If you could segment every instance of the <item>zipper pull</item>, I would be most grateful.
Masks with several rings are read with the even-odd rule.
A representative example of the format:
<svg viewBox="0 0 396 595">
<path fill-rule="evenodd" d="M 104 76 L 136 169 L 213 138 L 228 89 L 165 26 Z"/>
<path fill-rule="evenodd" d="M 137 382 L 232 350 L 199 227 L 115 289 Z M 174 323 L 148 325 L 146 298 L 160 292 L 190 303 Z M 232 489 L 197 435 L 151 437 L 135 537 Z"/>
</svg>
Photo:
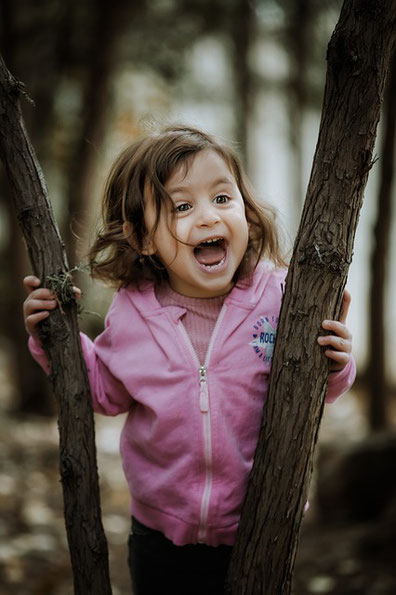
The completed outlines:
<svg viewBox="0 0 396 595">
<path fill-rule="evenodd" d="M 206 370 L 205 366 L 200 366 L 199 371 L 200 393 L 200 408 L 201 412 L 208 412 L 209 401 L 208 398 L 208 392 L 206 378 Z"/>
</svg>

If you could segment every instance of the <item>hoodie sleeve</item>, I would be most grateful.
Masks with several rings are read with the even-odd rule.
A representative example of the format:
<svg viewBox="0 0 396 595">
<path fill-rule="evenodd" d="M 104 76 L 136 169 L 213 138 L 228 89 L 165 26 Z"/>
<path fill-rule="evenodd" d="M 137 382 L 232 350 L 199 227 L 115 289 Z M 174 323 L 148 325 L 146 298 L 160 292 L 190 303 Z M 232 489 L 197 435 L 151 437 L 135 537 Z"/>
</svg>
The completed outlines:
<svg viewBox="0 0 396 595">
<path fill-rule="evenodd" d="M 50 365 L 46 354 L 42 346 L 40 341 L 34 337 L 29 336 L 28 345 L 29 350 L 33 358 L 41 367 L 47 375 L 50 375 L 51 370 L 50 369 Z"/>
<path fill-rule="evenodd" d="M 325 399 L 326 403 L 332 403 L 352 386 L 356 376 L 356 366 L 354 358 L 352 356 L 349 362 L 342 370 L 335 372 L 330 372 L 328 379 L 328 386 Z"/>
<path fill-rule="evenodd" d="M 112 416 L 128 411 L 131 407 L 133 403 L 133 399 L 124 386 L 111 372 L 111 362 L 113 354 L 111 334 L 110 311 L 106 319 L 106 326 L 104 331 L 93 341 L 83 333 L 80 333 L 81 344 L 88 375 L 92 398 L 92 403 L 94 411 L 105 415 Z M 46 354 L 40 343 L 40 341 L 30 336 L 28 344 L 29 349 L 33 357 L 36 361 L 43 369 L 46 374 L 50 375 L 50 365 Z"/>
<path fill-rule="evenodd" d="M 111 327 L 109 316 L 106 320 L 106 328 L 93 342 L 85 335 L 81 333 L 81 342 L 88 374 L 91 389 L 94 411 L 105 415 L 112 416 L 129 411 L 134 401 L 124 385 L 112 372 L 112 363 L 114 352 L 112 344 Z"/>
</svg>

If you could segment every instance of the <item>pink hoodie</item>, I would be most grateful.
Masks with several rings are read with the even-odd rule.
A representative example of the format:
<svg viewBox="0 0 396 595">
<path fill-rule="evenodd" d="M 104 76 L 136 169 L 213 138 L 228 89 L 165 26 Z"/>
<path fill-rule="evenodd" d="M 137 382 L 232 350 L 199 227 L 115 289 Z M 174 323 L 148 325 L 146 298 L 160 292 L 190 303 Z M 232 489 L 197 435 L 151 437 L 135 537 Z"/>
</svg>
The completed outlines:
<svg viewBox="0 0 396 595">
<path fill-rule="evenodd" d="M 120 446 L 123 465 L 132 498 L 130 511 L 143 523 L 162 532 L 177 545 L 200 542 L 215 546 L 219 544 L 233 544 L 258 437 L 262 411 L 267 392 L 268 379 L 286 271 L 273 270 L 263 262 L 256 268 L 252 285 L 238 283 L 226 298 L 211 338 L 204 367 L 200 368 L 197 356 L 180 319 L 185 310 L 175 306 L 161 307 L 156 298 L 153 285 L 147 284 L 139 290 L 131 286 L 116 293 L 106 319 L 104 332 L 93 342 L 81 333 L 81 339 L 92 392 L 94 411 L 108 415 L 129 412 L 122 433 Z M 351 386 L 355 377 L 355 365 L 353 358 L 343 371 L 330 374 L 326 401 L 332 401 Z M 48 364 L 42 348 L 30 338 L 30 348 L 35 358 L 48 373 Z"/>
</svg>

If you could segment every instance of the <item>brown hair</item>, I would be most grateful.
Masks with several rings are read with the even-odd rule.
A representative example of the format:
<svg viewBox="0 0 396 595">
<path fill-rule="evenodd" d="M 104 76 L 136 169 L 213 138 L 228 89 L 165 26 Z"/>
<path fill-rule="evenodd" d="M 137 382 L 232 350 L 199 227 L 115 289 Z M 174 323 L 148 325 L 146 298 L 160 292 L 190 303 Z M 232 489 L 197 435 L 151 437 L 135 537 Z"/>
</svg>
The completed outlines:
<svg viewBox="0 0 396 595">
<path fill-rule="evenodd" d="M 212 136 L 192 127 L 174 126 L 137 141 L 124 150 L 114 163 L 105 187 L 102 212 L 103 228 L 99 232 L 89 254 L 92 275 L 119 287 L 142 280 L 151 280 L 158 283 L 167 278 L 167 271 L 155 257 L 142 255 L 144 248 L 152 239 L 160 220 L 161 208 L 170 198 L 164 186 L 177 166 L 188 165 L 189 160 L 200 151 L 210 149 L 216 151 L 226 162 L 233 174 L 244 201 L 249 229 L 249 239 L 246 253 L 235 275 L 234 282 L 253 270 L 261 258 L 266 257 L 278 266 L 285 266 L 280 251 L 273 210 L 269 207 L 260 204 L 254 199 L 252 190 L 237 155 L 231 148 L 216 141 Z M 156 219 L 149 235 L 144 218 L 145 196 L 148 185 L 151 189 L 156 211 Z M 131 238 L 126 238 L 123 229 L 124 221 L 131 225 Z"/>
</svg>

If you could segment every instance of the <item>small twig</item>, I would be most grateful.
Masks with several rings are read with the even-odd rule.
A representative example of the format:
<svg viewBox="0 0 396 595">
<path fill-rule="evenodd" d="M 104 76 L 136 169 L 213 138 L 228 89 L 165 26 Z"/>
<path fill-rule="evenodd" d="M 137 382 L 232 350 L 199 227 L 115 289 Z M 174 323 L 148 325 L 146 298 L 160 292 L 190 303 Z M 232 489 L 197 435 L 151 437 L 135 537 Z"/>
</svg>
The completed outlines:
<svg viewBox="0 0 396 595">
<path fill-rule="evenodd" d="M 74 272 L 86 272 L 90 268 L 86 265 L 79 264 L 68 271 L 62 271 L 57 274 L 48 275 L 46 278 L 46 284 L 50 290 L 55 293 L 57 302 L 61 313 L 64 314 L 63 305 L 67 305 L 74 301 L 76 301 L 72 276 Z M 77 312 L 79 315 L 82 313 L 83 309 L 78 303 Z"/>
</svg>

